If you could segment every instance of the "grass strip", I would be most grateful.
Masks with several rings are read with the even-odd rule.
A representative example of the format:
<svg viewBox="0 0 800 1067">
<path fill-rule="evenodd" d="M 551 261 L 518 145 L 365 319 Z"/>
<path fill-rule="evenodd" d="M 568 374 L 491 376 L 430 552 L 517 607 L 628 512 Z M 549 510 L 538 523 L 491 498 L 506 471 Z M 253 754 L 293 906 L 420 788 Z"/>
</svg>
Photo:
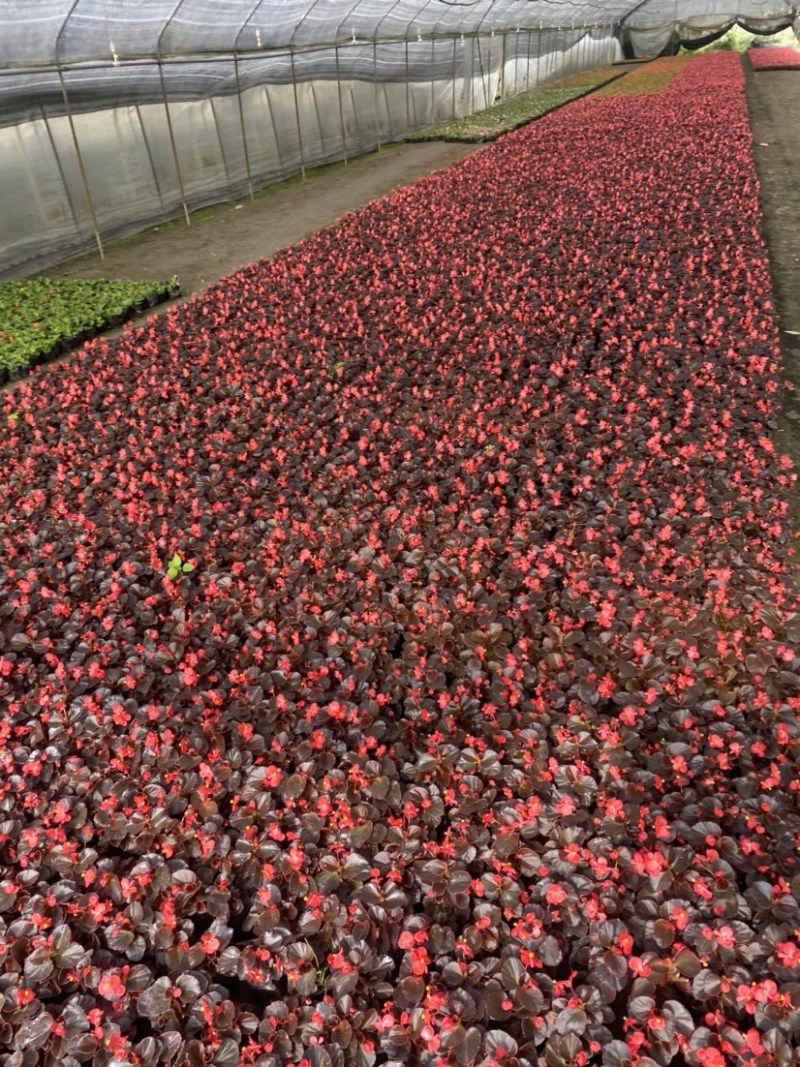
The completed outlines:
<svg viewBox="0 0 800 1067">
<path fill-rule="evenodd" d="M 475 143 L 492 142 L 503 134 L 514 130 L 610 82 L 630 75 L 617 69 L 591 72 L 584 72 L 523 94 L 513 99 L 475 114 L 407 135 L 403 140 L 410 142 L 443 141 Z"/>
<path fill-rule="evenodd" d="M 0 385 L 23 376 L 34 365 L 53 359 L 103 331 L 114 328 L 143 311 L 178 294 L 178 280 L 137 282 L 35 277 L 23 280 L 0 283 Z"/>
</svg>

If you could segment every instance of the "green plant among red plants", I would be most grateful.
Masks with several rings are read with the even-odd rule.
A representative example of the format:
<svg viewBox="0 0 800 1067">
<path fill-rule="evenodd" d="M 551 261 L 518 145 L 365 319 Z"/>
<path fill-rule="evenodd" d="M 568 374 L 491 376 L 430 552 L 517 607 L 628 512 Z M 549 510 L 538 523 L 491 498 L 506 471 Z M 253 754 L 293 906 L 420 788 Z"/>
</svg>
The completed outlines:
<svg viewBox="0 0 800 1067">
<path fill-rule="evenodd" d="M 501 135 L 519 128 L 553 111 L 622 76 L 618 69 L 592 72 L 584 72 L 556 82 L 544 85 L 482 111 L 407 135 L 406 140 L 412 142 L 436 140 L 482 143 L 495 141 Z"/>
<path fill-rule="evenodd" d="M 166 282 L 143 282 L 37 278 L 0 283 L 0 385 L 9 377 L 17 377 L 28 371 L 32 365 L 49 360 L 77 346 L 102 331 L 119 325 L 148 308 L 177 294 L 179 290 L 177 279 Z"/>
<path fill-rule="evenodd" d="M 662 94 L 579 102 L 219 285 L 113 343 L 97 342 L 68 366 L 39 371 L 1 404 L 8 431 L 0 439 L 0 806 L 0 1047 L 9 1067 L 185 1064 L 218 1067 L 489 1067 L 792 1064 L 800 1039 L 799 615 L 786 503 L 795 475 L 770 438 L 782 378 L 739 59 L 723 55 L 692 62 Z"/>
</svg>

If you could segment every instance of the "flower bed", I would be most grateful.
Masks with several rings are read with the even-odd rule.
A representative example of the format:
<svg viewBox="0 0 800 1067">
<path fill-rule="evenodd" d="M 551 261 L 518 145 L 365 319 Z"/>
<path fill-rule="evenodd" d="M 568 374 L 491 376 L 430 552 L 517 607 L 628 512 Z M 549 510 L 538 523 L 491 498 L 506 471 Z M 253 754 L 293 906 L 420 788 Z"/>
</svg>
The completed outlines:
<svg viewBox="0 0 800 1067">
<path fill-rule="evenodd" d="M 682 73 L 693 60 L 692 56 L 661 57 L 634 70 L 622 79 L 616 80 L 600 89 L 595 95 L 599 98 L 630 95 L 634 96 L 647 95 L 661 92 L 677 77 Z"/>
<path fill-rule="evenodd" d="M 408 135 L 403 139 L 409 142 L 421 142 L 433 140 L 474 143 L 492 142 L 503 134 L 520 128 L 532 121 L 592 92 L 596 89 L 624 76 L 618 69 L 582 73 L 523 94 L 511 100 L 477 113 Z"/>
<path fill-rule="evenodd" d="M 800 50 L 790 47 L 770 47 L 772 48 L 752 49 L 746 53 L 752 67 L 757 70 L 795 69 L 800 68 Z"/>
<path fill-rule="evenodd" d="M 0 283 L 0 385 L 10 378 L 17 378 L 28 372 L 31 366 L 48 361 L 72 349 L 106 329 L 113 328 L 179 293 L 177 278 L 167 282 L 142 282 L 40 278 Z"/>
<path fill-rule="evenodd" d="M 48 368 L 1 402 L 8 431 L 0 440 L 0 721 L 2 1050 L 24 1064 L 398 1065 L 691 1064 L 788 1063 L 797 1044 L 800 898 L 797 768 L 800 616 L 787 545 L 786 499 L 793 475 L 769 439 L 781 377 L 739 58 L 723 55 L 696 61 L 661 95 L 579 103 L 231 278 L 115 343 L 96 342 L 69 367 Z"/>
</svg>

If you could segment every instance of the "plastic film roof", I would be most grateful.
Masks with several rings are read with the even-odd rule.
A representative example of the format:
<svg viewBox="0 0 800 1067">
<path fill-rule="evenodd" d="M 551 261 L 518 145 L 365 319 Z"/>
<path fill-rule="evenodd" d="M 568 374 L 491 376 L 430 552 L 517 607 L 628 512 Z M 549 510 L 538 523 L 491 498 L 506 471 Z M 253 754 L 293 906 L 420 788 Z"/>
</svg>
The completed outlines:
<svg viewBox="0 0 800 1067">
<path fill-rule="evenodd" d="M 419 35 L 494 32 L 550 26 L 565 28 L 624 24 L 633 30 L 657 30 L 668 38 L 676 26 L 680 32 L 708 32 L 738 20 L 769 30 L 776 25 L 789 25 L 797 15 L 797 6 L 787 0 L 603 0 L 37 0 L 33 3 L 0 0 L 0 64 L 7 66 L 58 64 L 66 66 L 88 60 L 186 56 L 208 53 L 256 52 L 359 40 L 384 40 Z"/>
<path fill-rule="evenodd" d="M 450 64 L 443 51 L 430 52 L 428 43 L 464 35 L 479 38 L 525 31 L 538 33 L 527 52 L 552 53 L 572 46 L 576 34 L 616 34 L 627 28 L 636 55 L 652 58 L 677 38 L 698 40 L 724 30 L 736 21 L 757 32 L 772 32 L 797 22 L 797 0 L 341 0 L 34 0 L 0 0 L 0 124 L 28 120 L 36 109 L 59 110 L 58 98 L 69 96 L 73 109 L 83 111 L 155 100 L 161 92 L 181 101 L 240 91 L 243 84 L 295 81 L 348 76 L 378 81 L 442 76 L 439 66 Z M 404 41 L 405 55 L 396 49 Z M 240 70 L 238 56 L 247 60 Z"/>
<path fill-rule="evenodd" d="M 52 62 L 67 64 L 95 58 L 190 55 L 197 53 L 270 50 L 358 39 L 379 40 L 416 35 L 486 32 L 552 26 L 567 28 L 618 23 L 632 7 L 630 0 L 427 0 L 38 0 L 34 3 L 0 0 L 0 63 L 18 65 Z"/>
</svg>

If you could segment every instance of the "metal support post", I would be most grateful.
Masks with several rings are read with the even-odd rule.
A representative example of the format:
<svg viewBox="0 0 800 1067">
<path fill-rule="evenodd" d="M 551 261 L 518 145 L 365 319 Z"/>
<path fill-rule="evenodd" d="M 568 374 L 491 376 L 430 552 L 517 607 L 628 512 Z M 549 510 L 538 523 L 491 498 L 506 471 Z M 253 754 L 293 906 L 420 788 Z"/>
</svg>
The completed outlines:
<svg viewBox="0 0 800 1067">
<path fill-rule="evenodd" d="M 250 200 L 254 201 L 254 194 L 249 151 L 246 130 L 240 78 L 239 63 L 238 53 L 234 52 L 234 67 L 237 98 L 246 174 Z"/>
<path fill-rule="evenodd" d="M 433 124 L 437 121 L 435 95 L 435 60 L 436 40 L 435 35 L 432 35 L 431 42 L 431 123 Z"/>
<path fill-rule="evenodd" d="M 340 130 L 342 142 L 343 163 L 348 166 L 348 160 L 347 143 L 341 83 L 339 57 L 339 47 L 336 43 L 335 50 L 335 63 L 338 99 L 338 104 L 340 123 Z"/>
<path fill-rule="evenodd" d="M 285 174 L 283 155 L 281 149 L 281 141 L 275 121 L 275 117 L 271 99 L 269 92 L 268 86 L 264 85 L 264 92 L 271 121 L 275 145 L 278 158 L 279 167 L 281 175 Z"/>
<path fill-rule="evenodd" d="M 409 43 L 407 35 L 405 41 L 405 91 L 406 113 L 406 128 L 410 130 L 412 128 L 411 123 L 410 94 L 410 75 L 409 52 Z"/>
<path fill-rule="evenodd" d="M 100 258 L 104 259 L 104 251 L 84 163 L 75 127 L 62 70 L 59 63 L 57 70 L 63 98 L 65 110 L 71 133 L 84 193 Z"/>
<path fill-rule="evenodd" d="M 302 180 L 306 179 L 305 159 L 299 103 L 296 74 L 294 54 L 293 47 L 290 51 L 290 57 L 292 73 L 292 82 L 298 143 L 300 158 Z"/>
<path fill-rule="evenodd" d="M 136 103 L 135 108 L 144 143 L 146 151 L 162 211 L 162 215 L 166 214 L 163 196 L 152 152 L 140 108 Z"/>
<path fill-rule="evenodd" d="M 502 36 L 500 76 L 498 87 L 500 92 L 501 100 L 506 99 L 507 95 L 506 88 L 506 74 L 507 52 L 507 32 L 503 31 Z"/>
<path fill-rule="evenodd" d="M 191 225 L 190 216 L 188 210 L 180 165 L 168 101 L 161 57 L 159 56 L 157 61 L 168 130 L 178 186 L 180 198 L 187 226 Z"/>
<path fill-rule="evenodd" d="M 380 82 L 378 70 L 377 53 L 377 40 L 373 37 L 373 69 L 374 91 L 375 124 L 377 144 L 377 150 L 382 151 L 382 142 L 380 116 L 379 91 L 379 86 Z"/>
<path fill-rule="evenodd" d="M 210 97 L 210 104 L 217 134 L 220 151 L 226 175 L 227 182 L 229 189 L 232 188 L 232 182 L 224 144 L 222 137 L 221 129 L 218 118 L 216 106 L 213 97 Z"/>
<path fill-rule="evenodd" d="M 40 105 L 43 120 L 59 173 L 76 230 L 79 237 L 81 236 L 81 229 L 78 220 L 76 209 L 59 154 L 48 119 L 43 107 Z"/>
</svg>

